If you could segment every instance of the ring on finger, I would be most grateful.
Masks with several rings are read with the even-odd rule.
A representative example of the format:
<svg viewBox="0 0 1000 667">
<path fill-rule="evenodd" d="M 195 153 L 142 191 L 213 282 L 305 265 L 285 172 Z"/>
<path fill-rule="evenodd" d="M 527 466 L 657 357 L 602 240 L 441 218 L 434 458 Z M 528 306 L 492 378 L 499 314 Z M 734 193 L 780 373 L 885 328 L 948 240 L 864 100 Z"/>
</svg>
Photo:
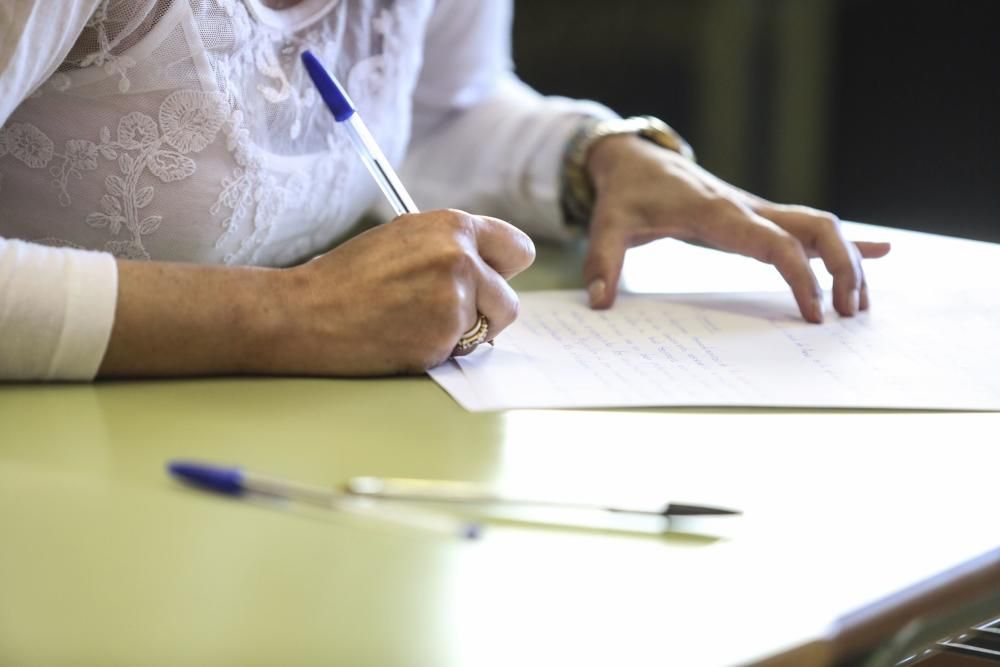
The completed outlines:
<svg viewBox="0 0 1000 667">
<path fill-rule="evenodd" d="M 489 332 L 489 324 L 487 318 L 481 313 L 479 313 L 476 323 L 472 328 L 461 336 L 456 345 L 456 351 L 461 352 L 465 352 L 479 345 L 487 340 Z"/>
</svg>

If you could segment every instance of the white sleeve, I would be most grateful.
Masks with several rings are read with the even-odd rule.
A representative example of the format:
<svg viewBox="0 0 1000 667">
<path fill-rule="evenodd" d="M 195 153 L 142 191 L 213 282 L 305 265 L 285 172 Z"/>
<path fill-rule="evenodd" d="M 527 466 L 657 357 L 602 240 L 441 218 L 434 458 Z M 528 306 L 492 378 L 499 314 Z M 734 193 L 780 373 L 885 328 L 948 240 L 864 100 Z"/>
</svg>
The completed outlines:
<svg viewBox="0 0 1000 667">
<path fill-rule="evenodd" d="M 110 337 L 117 296 L 117 266 L 110 254 L 63 248 L 52 248 L 35 244 L 0 238 L 0 379 L 31 380 L 92 380 L 97 373 Z"/>
<path fill-rule="evenodd" d="M 0 125 L 4 124 L 9 116 L 20 103 L 55 71 L 65 58 L 101 0 L 62 0 L 58 3 L 39 0 L 4 0 L 0 5 Z"/>
<path fill-rule="evenodd" d="M 0 380 L 48 379 L 89 380 L 95 376 L 109 341 L 117 295 L 117 267 L 111 255 L 66 248 L 54 248 L 0 238 Z M 66 56 L 100 0 L 66 0 L 62 2 L 44 2 L 32 0 L 8 0 L 0 3 L 0 126 L 23 100 L 53 73 Z M 0 231 L 5 213 L 0 210 Z"/>
<path fill-rule="evenodd" d="M 508 219 L 536 237 L 567 239 L 574 234 L 564 225 L 559 204 L 560 168 L 566 144 L 585 118 L 614 117 L 614 113 L 598 103 L 540 95 L 515 77 L 511 55 L 513 0 L 438 0 L 427 31 L 423 67 L 414 95 L 414 135 L 401 176 L 412 189 L 417 204 L 425 208 L 455 207 Z"/>
</svg>

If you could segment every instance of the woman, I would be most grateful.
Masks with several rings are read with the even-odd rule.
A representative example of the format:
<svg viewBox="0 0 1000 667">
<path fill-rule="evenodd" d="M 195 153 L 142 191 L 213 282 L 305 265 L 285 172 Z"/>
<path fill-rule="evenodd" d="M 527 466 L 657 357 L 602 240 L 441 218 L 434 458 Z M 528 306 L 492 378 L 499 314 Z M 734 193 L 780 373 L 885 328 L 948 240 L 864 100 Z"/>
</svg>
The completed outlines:
<svg viewBox="0 0 1000 667">
<path fill-rule="evenodd" d="M 518 301 L 506 280 L 530 265 L 534 252 L 529 236 L 499 219 L 434 208 L 452 205 L 519 221 L 531 235 L 568 239 L 589 221 L 590 246 L 583 270 L 593 308 L 611 307 L 626 248 L 667 236 L 738 252 L 775 265 L 789 284 L 805 319 L 821 322 L 820 291 L 807 259 L 818 254 L 834 277 L 833 305 L 845 317 L 869 306 L 860 259 L 885 255 L 887 244 L 846 242 L 831 214 L 767 202 L 719 181 L 684 155 L 684 144 L 665 127 L 616 125 L 613 113 L 594 103 L 542 97 L 515 79 L 510 58 L 511 0 L 74 0 L 58 4 L 17 0 L 0 11 L 0 215 L 0 377 L 23 379 L 90 379 L 98 375 L 200 375 L 224 373 L 367 375 L 422 371 L 446 359 L 483 314 L 493 338 L 515 319 Z M 362 115 L 426 213 L 406 216 L 342 242 L 327 252 L 380 196 L 346 139 L 335 127 L 298 61 L 306 48 L 317 54 L 345 82 Z"/>
</svg>

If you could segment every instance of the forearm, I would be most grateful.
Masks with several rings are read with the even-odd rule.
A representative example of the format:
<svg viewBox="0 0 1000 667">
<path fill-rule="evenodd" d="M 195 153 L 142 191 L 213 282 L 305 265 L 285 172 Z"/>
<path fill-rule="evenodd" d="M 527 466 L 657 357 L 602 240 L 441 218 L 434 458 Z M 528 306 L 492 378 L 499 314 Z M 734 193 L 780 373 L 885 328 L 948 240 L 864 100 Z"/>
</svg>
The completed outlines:
<svg viewBox="0 0 1000 667">
<path fill-rule="evenodd" d="M 302 265 L 287 269 L 272 269 L 119 261 L 117 305 L 107 350 L 98 374 L 105 377 L 140 376 L 195 376 L 245 374 L 336 376 L 367 376 L 418 373 L 444 361 L 481 312 L 488 319 L 490 333 L 497 336 L 516 317 L 516 296 L 505 281 L 531 264 L 535 250 L 529 238 L 505 222 L 454 211 L 435 211 L 403 216 L 389 224 L 373 228 Z"/>
<path fill-rule="evenodd" d="M 145 376 L 186 376 L 276 372 L 272 367 L 274 342 L 280 337 L 279 330 L 285 315 L 277 286 L 282 274 L 281 270 L 246 267 L 230 267 L 118 260 L 119 286 L 115 318 L 108 347 L 98 373 L 102 377 Z"/>
</svg>

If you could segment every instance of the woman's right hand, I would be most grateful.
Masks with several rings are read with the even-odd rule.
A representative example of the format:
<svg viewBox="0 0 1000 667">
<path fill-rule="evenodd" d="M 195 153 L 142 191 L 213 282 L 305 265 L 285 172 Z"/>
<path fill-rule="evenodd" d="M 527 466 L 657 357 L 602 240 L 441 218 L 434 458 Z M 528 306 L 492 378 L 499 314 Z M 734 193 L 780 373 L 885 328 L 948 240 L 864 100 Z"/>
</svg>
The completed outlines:
<svg viewBox="0 0 1000 667">
<path fill-rule="evenodd" d="M 491 339 L 514 321 L 518 307 L 517 296 L 505 281 L 532 264 L 535 247 L 525 234 L 503 221 L 449 210 L 408 215 L 354 237 L 333 250 L 302 265 L 287 269 L 275 269 L 118 260 L 118 297 L 111 337 L 98 374 L 103 377 L 142 376 L 196 376 L 229 374 L 316 375 L 360 376 L 423 372 L 449 358 L 461 336 L 475 325 L 480 311 L 488 318 Z"/>
<path fill-rule="evenodd" d="M 369 230 L 305 264 L 275 273 L 280 290 L 275 293 L 283 321 L 265 359 L 272 372 L 335 375 L 378 375 L 422 372 L 448 359 L 461 336 L 476 325 L 479 311 L 488 319 L 490 340 L 513 322 L 518 312 L 518 297 L 506 281 L 532 264 L 536 252 L 528 235 L 502 221 L 449 209 L 402 216 L 389 223 Z"/>
</svg>

